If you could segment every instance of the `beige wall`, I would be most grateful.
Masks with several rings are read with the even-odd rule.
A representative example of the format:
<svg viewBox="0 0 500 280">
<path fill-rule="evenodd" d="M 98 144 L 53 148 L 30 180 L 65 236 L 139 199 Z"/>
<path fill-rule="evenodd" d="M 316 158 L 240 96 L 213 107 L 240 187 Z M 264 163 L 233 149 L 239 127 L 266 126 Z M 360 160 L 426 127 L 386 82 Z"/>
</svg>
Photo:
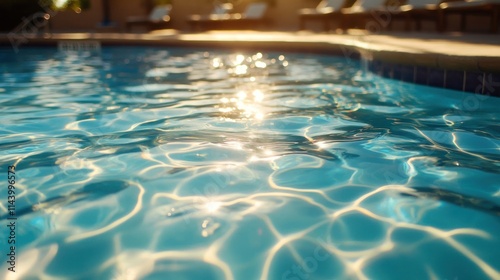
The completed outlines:
<svg viewBox="0 0 500 280">
<path fill-rule="evenodd" d="M 58 11 L 50 20 L 50 25 L 53 31 L 78 31 L 91 30 L 95 28 L 96 24 L 101 21 L 102 17 L 102 12 L 100 8 L 101 3 L 99 2 L 102 0 L 91 0 L 91 9 L 80 12 L 82 13 L 77 13 L 74 11 Z"/>
</svg>

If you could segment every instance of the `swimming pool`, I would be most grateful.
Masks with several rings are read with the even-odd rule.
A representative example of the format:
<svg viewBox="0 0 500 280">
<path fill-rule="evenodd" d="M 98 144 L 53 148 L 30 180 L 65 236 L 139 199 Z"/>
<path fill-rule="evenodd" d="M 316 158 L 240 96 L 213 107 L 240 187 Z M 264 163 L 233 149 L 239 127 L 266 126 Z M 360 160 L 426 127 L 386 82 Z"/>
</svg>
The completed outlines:
<svg viewBox="0 0 500 280">
<path fill-rule="evenodd" d="M 362 63 L 335 56 L 264 52 L 132 47 L 106 47 L 99 53 L 64 53 L 52 48 L 24 48 L 16 56 L 10 49 L 0 49 L 0 109 L 0 161 L 5 178 L 1 188 L 2 241 L 9 239 L 8 223 L 7 168 L 15 165 L 16 273 L 8 271 L 7 243 L 2 243 L 2 279 L 403 279 L 499 279 L 500 265 L 500 127 L 498 123 L 500 99 L 382 79 L 363 70 Z"/>
</svg>

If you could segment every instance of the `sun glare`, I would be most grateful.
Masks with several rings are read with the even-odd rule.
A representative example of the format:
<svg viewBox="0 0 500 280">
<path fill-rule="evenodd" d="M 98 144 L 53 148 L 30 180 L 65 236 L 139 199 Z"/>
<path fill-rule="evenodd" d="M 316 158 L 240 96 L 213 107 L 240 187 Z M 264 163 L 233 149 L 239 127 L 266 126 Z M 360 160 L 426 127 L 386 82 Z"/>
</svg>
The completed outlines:
<svg viewBox="0 0 500 280">
<path fill-rule="evenodd" d="M 220 202 L 216 202 L 212 201 L 205 204 L 205 209 L 206 209 L 208 213 L 214 213 L 220 208 L 221 204 Z"/>
<path fill-rule="evenodd" d="M 54 3 L 54 5 L 58 8 L 62 8 L 67 4 L 68 0 L 55 0 Z"/>
<path fill-rule="evenodd" d="M 240 54 L 239 53 L 236 57 L 235 61 L 234 62 L 235 65 L 239 65 L 244 62 L 245 58 L 245 56 Z"/>
</svg>

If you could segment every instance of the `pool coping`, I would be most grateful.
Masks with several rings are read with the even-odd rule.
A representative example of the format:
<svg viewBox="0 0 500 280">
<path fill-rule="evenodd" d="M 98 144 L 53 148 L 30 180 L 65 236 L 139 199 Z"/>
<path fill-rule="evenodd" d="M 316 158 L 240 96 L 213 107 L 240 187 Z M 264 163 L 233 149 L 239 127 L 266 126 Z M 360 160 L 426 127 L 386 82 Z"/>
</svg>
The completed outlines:
<svg viewBox="0 0 500 280">
<path fill-rule="evenodd" d="M 347 59 L 362 59 L 367 62 L 366 69 L 383 77 L 414 83 L 500 97 L 500 38 L 492 37 L 483 37 L 490 41 L 484 44 L 480 36 L 471 42 L 461 42 L 452 37 L 429 35 L 397 38 L 398 35 L 375 35 L 361 34 L 347 35 L 294 32 L 265 32 L 227 31 L 196 33 L 181 33 L 174 31 L 163 31 L 165 32 L 142 34 L 110 33 L 78 33 L 38 34 L 21 37 L 14 37 L 10 34 L 0 34 L 0 46 L 10 45 L 21 39 L 20 49 L 25 45 L 40 45 L 55 46 L 61 41 L 98 41 L 104 46 L 129 45 L 179 47 L 229 48 L 245 50 L 249 49 L 294 52 L 320 53 L 343 56 Z"/>
</svg>

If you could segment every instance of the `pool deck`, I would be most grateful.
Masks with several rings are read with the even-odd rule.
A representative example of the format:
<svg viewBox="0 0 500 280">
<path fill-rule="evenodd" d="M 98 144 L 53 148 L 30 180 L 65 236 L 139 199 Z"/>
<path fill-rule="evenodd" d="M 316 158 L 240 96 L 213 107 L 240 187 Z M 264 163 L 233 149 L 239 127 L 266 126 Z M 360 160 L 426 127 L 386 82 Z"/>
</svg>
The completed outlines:
<svg viewBox="0 0 500 280">
<path fill-rule="evenodd" d="M 302 51 L 338 54 L 353 58 L 361 56 L 367 59 L 399 64 L 429 67 L 450 70 L 488 72 L 486 73 L 500 73 L 500 36 L 496 34 L 467 34 L 449 33 L 445 34 L 433 33 L 399 33 L 371 34 L 358 30 L 353 30 L 346 34 L 328 33 L 316 33 L 304 31 L 294 32 L 285 32 L 271 31 L 267 32 L 253 31 L 214 31 L 198 33 L 184 33 L 173 30 L 160 30 L 144 34 L 116 33 L 57 33 L 41 35 L 0 34 L 0 45 L 8 45 L 12 42 L 18 43 L 20 49 L 27 44 L 53 44 L 62 40 L 97 40 L 106 45 L 150 45 L 212 47 L 226 47 L 240 49 L 266 49 L 288 51 Z"/>
</svg>

